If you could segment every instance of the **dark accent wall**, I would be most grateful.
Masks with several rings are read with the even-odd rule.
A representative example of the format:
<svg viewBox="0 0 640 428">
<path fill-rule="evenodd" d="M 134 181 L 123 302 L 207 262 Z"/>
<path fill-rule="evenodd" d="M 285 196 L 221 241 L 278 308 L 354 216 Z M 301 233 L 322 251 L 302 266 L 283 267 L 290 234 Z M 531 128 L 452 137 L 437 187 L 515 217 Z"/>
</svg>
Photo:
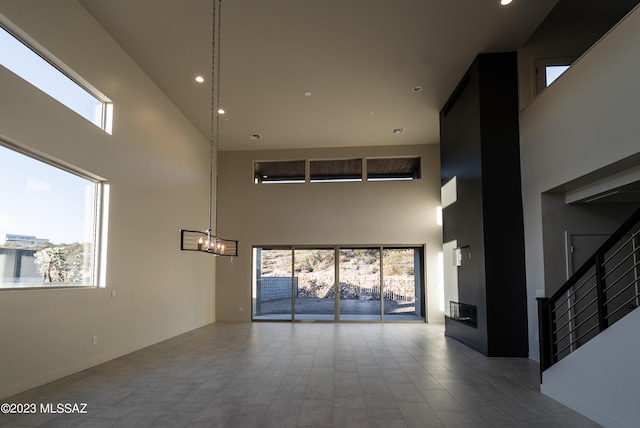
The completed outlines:
<svg viewBox="0 0 640 428">
<path fill-rule="evenodd" d="M 446 334 L 489 356 L 528 357 L 527 316 L 522 205 L 520 178 L 517 65 L 516 53 L 479 54 L 440 113 L 441 141 L 441 174 L 442 184 L 457 176 L 457 202 L 443 209 L 443 233 L 444 243 L 456 239 L 462 251 L 462 264 L 458 268 L 458 299 L 460 303 L 477 306 L 478 328 L 446 318 Z"/>
</svg>

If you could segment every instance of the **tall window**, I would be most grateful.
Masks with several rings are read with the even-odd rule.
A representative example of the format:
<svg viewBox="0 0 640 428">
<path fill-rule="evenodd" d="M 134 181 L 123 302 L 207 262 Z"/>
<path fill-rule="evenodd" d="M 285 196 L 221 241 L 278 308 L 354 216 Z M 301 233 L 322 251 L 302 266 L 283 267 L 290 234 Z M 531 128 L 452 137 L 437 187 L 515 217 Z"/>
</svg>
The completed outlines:
<svg viewBox="0 0 640 428">
<path fill-rule="evenodd" d="M 73 79 L 20 40 L 0 26 L 0 64 L 70 109 L 111 134 L 112 120 L 112 104 L 106 100 L 100 98 L 78 83 L 79 76 Z"/>
<path fill-rule="evenodd" d="M 0 288 L 52 287 L 63 286 L 97 286 L 97 247 L 99 232 L 99 215 L 101 211 L 102 183 L 80 174 L 31 157 L 0 145 L 0 236 Z"/>
</svg>

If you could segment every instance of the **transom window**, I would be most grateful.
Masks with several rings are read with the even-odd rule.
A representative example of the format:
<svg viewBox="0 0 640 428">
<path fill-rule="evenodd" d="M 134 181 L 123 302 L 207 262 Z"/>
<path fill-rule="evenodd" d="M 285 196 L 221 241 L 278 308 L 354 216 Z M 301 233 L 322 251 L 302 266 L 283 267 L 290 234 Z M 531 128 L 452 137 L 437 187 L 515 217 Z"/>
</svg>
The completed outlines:
<svg viewBox="0 0 640 428">
<path fill-rule="evenodd" d="M 367 181 L 413 180 L 421 179 L 421 158 L 417 156 L 403 157 L 366 158 L 336 159 L 276 161 L 254 161 L 254 184 L 282 183 L 358 182 Z M 362 165 L 366 163 L 366 168 Z"/>
<path fill-rule="evenodd" d="M 362 159 L 341 159 L 337 160 L 312 160 L 310 163 L 310 182 L 345 181 L 362 181 Z"/>
<path fill-rule="evenodd" d="M 305 181 L 305 160 L 295 161 L 279 161 L 257 162 L 254 163 L 254 182 L 267 184 L 270 183 L 299 183 Z"/>
<path fill-rule="evenodd" d="M 403 158 L 371 158 L 367 159 L 367 179 L 370 181 L 395 180 L 406 180 L 421 179 L 420 157 L 405 157 Z"/>
<path fill-rule="evenodd" d="M 576 57 L 554 57 L 550 58 L 538 58 L 536 61 L 536 93 L 540 93 L 544 89 L 550 85 L 567 70 L 569 69 L 571 65 L 576 59 Z"/>
<path fill-rule="evenodd" d="M 0 64 L 15 74 L 28 82 L 70 109 L 107 132 L 111 134 L 113 110 L 112 104 L 107 100 L 88 90 L 85 86 L 77 82 L 82 79 L 78 76 L 73 78 L 59 70 L 63 67 L 56 67 L 50 59 L 46 59 L 23 41 L 19 39 L 2 27 L 0 27 Z"/>
</svg>

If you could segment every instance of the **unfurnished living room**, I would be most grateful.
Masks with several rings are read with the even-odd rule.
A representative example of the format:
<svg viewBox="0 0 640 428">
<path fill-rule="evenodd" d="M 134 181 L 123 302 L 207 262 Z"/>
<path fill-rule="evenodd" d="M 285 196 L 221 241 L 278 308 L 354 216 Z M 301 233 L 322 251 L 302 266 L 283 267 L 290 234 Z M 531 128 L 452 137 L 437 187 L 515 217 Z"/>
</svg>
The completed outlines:
<svg viewBox="0 0 640 428">
<path fill-rule="evenodd" d="M 269 0 L 56 0 L 0 0 L 0 427 L 547 427 L 635 427 L 637 418 L 640 305 L 640 83 L 640 12 L 637 0 L 397 0 Z"/>
</svg>

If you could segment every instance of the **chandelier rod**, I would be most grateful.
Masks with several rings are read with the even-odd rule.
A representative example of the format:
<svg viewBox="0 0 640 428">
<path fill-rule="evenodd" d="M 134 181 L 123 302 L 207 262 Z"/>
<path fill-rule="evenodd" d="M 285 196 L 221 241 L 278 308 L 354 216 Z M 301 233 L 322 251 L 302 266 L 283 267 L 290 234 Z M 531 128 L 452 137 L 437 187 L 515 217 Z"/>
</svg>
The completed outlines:
<svg viewBox="0 0 640 428">
<path fill-rule="evenodd" d="M 217 237 L 217 233 L 219 174 L 219 150 L 220 128 L 220 115 L 218 111 L 220 107 L 220 63 L 221 49 L 220 45 L 221 39 L 221 0 L 213 0 L 212 27 L 212 49 L 211 72 L 211 103 L 210 126 L 210 133 L 209 137 L 210 143 L 210 157 L 209 216 L 209 231 L 213 233 L 213 237 Z M 215 152 L 215 193 L 213 183 L 214 177 L 214 150 Z"/>
</svg>

